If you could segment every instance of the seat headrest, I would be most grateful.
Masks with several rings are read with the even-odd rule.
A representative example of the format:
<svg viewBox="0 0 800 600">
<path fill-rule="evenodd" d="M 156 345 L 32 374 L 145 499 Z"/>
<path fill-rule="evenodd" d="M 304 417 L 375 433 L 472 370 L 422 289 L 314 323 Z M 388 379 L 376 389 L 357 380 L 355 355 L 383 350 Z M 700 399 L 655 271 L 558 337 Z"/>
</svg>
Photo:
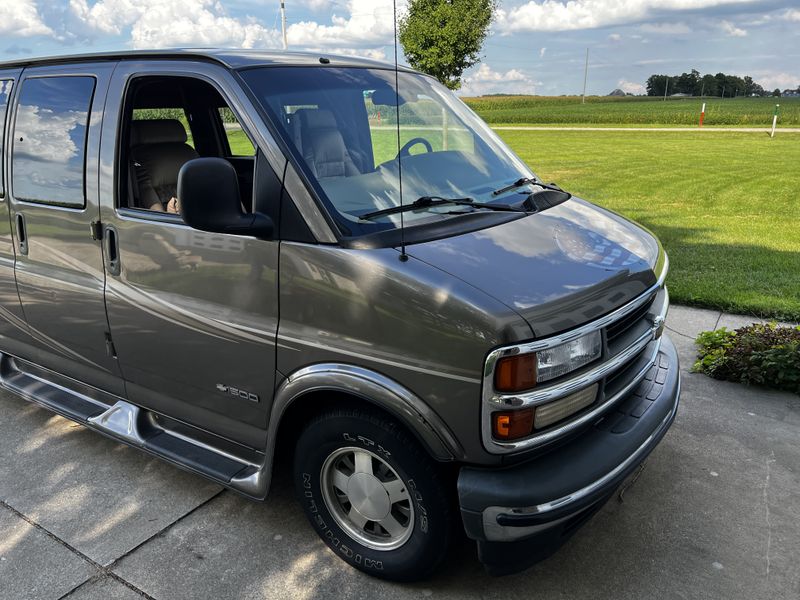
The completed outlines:
<svg viewBox="0 0 800 600">
<path fill-rule="evenodd" d="M 326 109 L 297 109 L 295 116 L 300 118 L 304 127 L 311 129 L 338 128 L 336 120 L 332 112 Z"/>
<path fill-rule="evenodd" d="M 133 120 L 131 123 L 131 135 L 130 142 L 131 146 L 147 144 L 178 143 L 186 143 L 187 139 L 186 131 L 182 123 L 175 119 L 153 119 L 151 120 Z"/>
</svg>

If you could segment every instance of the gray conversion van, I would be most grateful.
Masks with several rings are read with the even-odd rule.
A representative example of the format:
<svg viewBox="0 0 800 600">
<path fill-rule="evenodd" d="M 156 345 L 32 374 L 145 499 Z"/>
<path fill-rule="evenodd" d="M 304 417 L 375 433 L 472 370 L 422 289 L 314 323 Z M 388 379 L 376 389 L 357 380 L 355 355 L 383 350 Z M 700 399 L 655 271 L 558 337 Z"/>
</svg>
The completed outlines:
<svg viewBox="0 0 800 600">
<path fill-rule="evenodd" d="M 340 558 L 371 575 L 398 580 L 420 579 L 435 570 L 462 526 L 491 574 L 511 573 L 547 556 L 594 514 L 660 441 L 676 415 L 680 385 L 677 355 L 663 328 L 668 305 L 666 255 L 655 236 L 625 219 L 540 181 L 465 104 L 427 75 L 371 61 L 306 54 L 185 50 L 123 53 L 30 60 L 0 64 L 1 170 L 0 187 L 0 386 L 110 437 L 194 471 L 252 499 L 265 500 L 275 464 L 289 464 L 298 499 L 317 533 Z"/>
</svg>

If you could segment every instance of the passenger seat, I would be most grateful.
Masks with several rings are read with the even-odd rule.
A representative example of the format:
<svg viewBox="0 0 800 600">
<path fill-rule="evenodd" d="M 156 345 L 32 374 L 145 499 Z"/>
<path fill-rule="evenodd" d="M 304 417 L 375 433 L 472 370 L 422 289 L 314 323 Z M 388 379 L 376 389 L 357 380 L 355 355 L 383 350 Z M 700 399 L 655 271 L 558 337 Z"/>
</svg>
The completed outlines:
<svg viewBox="0 0 800 600">
<path fill-rule="evenodd" d="M 171 197 L 177 197 L 177 188 L 178 174 L 182 166 L 188 161 L 199 157 L 198 153 L 188 144 L 186 130 L 180 121 L 172 119 L 160 119 L 156 120 L 135 120 L 131 121 L 130 155 L 132 172 L 131 183 L 134 200 L 133 207 L 154 210 L 164 210 Z"/>
<path fill-rule="evenodd" d="M 361 174 L 359 170 L 349 154 L 333 113 L 329 110 L 323 109 L 298 109 L 292 116 L 293 137 L 296 145 L 309 167 L 317 178 L 342 177 Z"/>
</svg>

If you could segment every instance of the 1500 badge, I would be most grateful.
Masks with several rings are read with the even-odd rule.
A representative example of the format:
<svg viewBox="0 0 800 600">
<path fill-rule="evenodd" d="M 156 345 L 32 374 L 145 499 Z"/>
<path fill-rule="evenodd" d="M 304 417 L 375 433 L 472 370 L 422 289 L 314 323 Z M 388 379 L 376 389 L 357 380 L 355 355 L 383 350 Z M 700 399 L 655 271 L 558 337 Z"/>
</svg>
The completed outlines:
<svg viewBox="0 0 800 600">
<path fill-rule="evenodd" d="M 216 384 L 216 389 L 224 394 L 228 394 L 235 397 L 254 402 L 259 402 L 259 396 L 257 395 L 238 388 L 228 386 L 224 384 Z"/>
</svg>

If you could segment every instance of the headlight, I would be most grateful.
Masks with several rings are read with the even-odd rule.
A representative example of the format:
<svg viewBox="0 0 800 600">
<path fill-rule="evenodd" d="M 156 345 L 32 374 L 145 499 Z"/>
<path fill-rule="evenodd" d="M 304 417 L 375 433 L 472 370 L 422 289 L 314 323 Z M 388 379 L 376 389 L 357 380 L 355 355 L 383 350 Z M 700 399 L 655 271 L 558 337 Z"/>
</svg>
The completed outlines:
<svg viewBox="0 0 800 600">
<path fill-rule="evenodd" d="M 582 367 L 600 357 L 601 353 L 601 332 L 597 330 L 567 343 L 537 352 L 537 381 L 541 382 L 556 378 Z"/>
<path fill-rule="evenodd" d="M 598 330 L 566 343 L 532 353 L 523 354 L 501 358 L 495 366 L 494 387 L 498 392 L 517 392 L 533 388 L 538 383 L 554 379 L 584 366 L 600 357 L 602 350 L 601 332 Z"/>
</svg>

